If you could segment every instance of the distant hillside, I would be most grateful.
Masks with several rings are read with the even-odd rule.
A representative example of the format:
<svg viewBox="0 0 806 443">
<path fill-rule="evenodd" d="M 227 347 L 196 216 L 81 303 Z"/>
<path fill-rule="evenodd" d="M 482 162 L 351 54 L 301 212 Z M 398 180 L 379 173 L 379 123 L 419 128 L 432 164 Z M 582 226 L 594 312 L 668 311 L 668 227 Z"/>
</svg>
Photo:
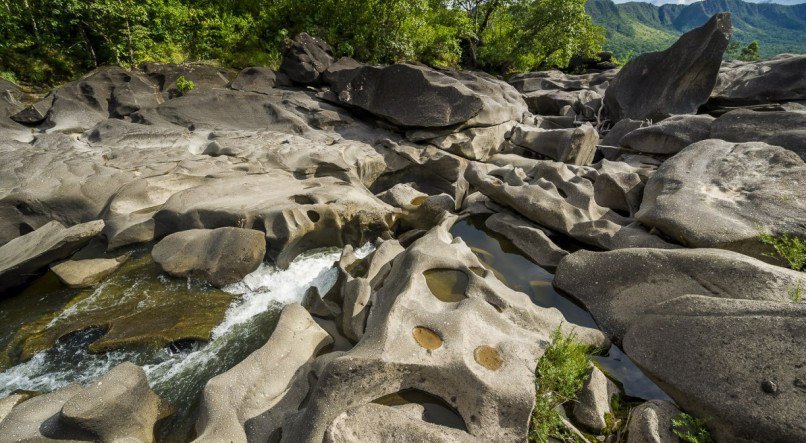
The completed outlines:
<svg viewBox="0 0 806 443">
<path fill-rule="evenodd" d="M 586 7 L 594 22 L 605 27 L 607 34 L 606 48 L 613 51 L 617 57 L 664 49 L 674 42 L 681 34 L 703 24 L 714 14 L 720 12 L 731 12 L 734 31 L 734 40 L 740 42 L 743 46 L 754 40 L 759 41 L 762 58 L 781 53 L 806 53 L 806 4 L 786 5 L 771 3 L 750 3 L 739 0 L 709 0 L 688 4 L 667 4 L 660 6 L 642 2 L 632 2 L 617 4 L 610 0 L 589 0 Z"/>
</svg>

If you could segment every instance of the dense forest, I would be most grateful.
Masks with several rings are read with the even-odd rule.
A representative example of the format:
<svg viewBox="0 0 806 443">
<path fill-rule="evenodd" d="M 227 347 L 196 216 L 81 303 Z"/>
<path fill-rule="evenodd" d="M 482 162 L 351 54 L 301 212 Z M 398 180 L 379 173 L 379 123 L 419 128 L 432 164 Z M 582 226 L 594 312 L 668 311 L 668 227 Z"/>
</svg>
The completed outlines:
<svg viewBox="0 0 806 443">
<path fill-rule="evenodd" d="M 0 75 L 13 81 L 37 84 L 53 84 L 73 78 L 97 66 L 108 64 L 132 66 L 144 61 L 182 62 L 187 61 L 208 61 L 238 68 L 250 65 L 273 66 L 278 63 L 282 49 L 288 38 L 302 31 L 323 38 L 332 45 L 337 56 L 351 56 L 364 62 L 385 63 L 400 61 L 418 61 L 435 66 L 459 66 L 477 68 L 503 74 L 534 69 L 566 65 L 572 56 L 579 53 L 591 54 L 601 49 L 604 38 L 604 29 L 594 25 L 585 11 L 586 0 L 2 0 L 0 7 Z"/>
</svg>

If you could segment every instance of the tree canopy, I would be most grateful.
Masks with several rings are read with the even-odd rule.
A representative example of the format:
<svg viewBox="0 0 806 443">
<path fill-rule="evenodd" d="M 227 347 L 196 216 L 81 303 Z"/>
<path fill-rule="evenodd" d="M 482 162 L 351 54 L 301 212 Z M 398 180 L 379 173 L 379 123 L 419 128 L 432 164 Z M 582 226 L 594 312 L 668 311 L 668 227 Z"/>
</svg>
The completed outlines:
<svg viewBox="0 0 806 443">
<path fill-rule="evenodd" d="M 337 56 L 346 55 L 368 63 L 389 63 L 399 61 L 419 61 L 430 65 L 477 68 L 501 74 L 566 65 L 571 57 L 578 53 L 590 55 L 601 49 L 604 34 L 602 29 L 593 25 L 584 8 L 585 0 L 147 0 L 0 0 L 0 74 L 33 83 L 55 83 L 72 78 L 102 64 L 134 65 L 143 61 L 215 61 L 224 65 L 239 67 L 250 65 L 276 66 L 285 40 L 302 31 L 323 38 L 332 45 Z"/>
</svg>

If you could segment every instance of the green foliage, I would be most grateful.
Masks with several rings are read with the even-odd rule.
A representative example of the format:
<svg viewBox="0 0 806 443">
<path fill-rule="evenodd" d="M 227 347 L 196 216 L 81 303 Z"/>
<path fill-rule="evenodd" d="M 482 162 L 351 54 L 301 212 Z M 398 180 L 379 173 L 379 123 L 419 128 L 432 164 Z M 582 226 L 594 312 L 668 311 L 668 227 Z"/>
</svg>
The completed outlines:
<svg viewBox="0 0 806 443">
<path fill-rule="evenodd" d="M 777 254 L 767 254 L 768 256 L 776 258 L 781 258 L 787 262 L 793 270 L 806 272 L 806 239 L 795 236 L 791 236 L 786 234 L 776 236 L 766 232 L 762 232 L 759 236 L 762 242 L 773 247 Z"/>
<path fill-rule="evenodd" d="M 182 74 L 175 80 L 176 87 L 180 94 L 180 95 L 184 95 L 194 89 L 196 85 L 193 81 L 186 79 Z"/>
<path fill-rule="evenodd" d="M 367 63 L 389 63 L 401 61 L 419 61 L 433 66 L 481 68 L 503 73 L 565 65 L 575 53 L 593 54 L 600 49 L 603 32 L 592 24 L 584 10 L 585 0 L 276 0 L 270 2 L 251 0 L 4 0 L 0 8 L 0 71 L 12 73 L 23 82 L 53 84 L 74 78 L 100 65 L 111 64 L 133 66 L 143 61 L 175 62 L 207 60 L 238 68 L 250 65 L 278 67 L 282 49 L 287 39 L 303 31 L 323 39 L 332 45 L 336 56 L 350 56 Z"/>
<path fill-rule="evenodd" d="M 739 59 L 743 61 L 756 61 L 760 59 L 759 52 L 759 45 L 757 41 L 753 41 L 746 47 L 742 49 L 740 54 Z"/>
<path fill-rule="evenodd" d="M 712 443 L 712 439 L 710 433 L 706 427 L 707 420 L 694 418 L 690 414 L 682 413 L 672 419 L 672 429 L 673 433 L 686 443 Z"/>
<path fill-rule="evenodd" d="M 564 336 L 559 328 L 552 333 L 552 341 L 543 356 L 538 363 L 536 370 L 536 403 L 532 414 L 529 437 L 529 442 L 547 442 L 550 437 L 555 437 L 565 441 L 578 441 L 579 437 L 567 430 L 557 409 L 570 400 L 574 398 L 584 385 L 590 363 L 589 355 L 595 350 L 577 341 L 574 335 Z"/>
<path fill-rule="evenodd" d="M 795 288 L 790 291 L 789 294 L 790 298 L 793 303 L 801 303 L 803 299 L 802 286 L 800 281 L 799 281 Z"/>
</svg>

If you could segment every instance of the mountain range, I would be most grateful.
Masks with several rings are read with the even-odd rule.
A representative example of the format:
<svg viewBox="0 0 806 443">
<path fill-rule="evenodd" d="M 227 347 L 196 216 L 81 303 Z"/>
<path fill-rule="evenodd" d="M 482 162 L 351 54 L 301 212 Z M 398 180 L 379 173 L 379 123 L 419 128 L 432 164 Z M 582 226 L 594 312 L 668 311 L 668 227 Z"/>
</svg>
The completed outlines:
<svg viewBox="0 0 806 443">
<path fill-rule="evenodd" d="M 743 46 L 753 41 L 759 42 L 761 57 L 768 57 L 781 53 L 806 53 L 806 3 L 786 5 L 768 2 L 761 3 L 738 0 L 710 0 L 691 2 L 679 0 L 689 4 L 671 4 L 676 0 L 652 0 L 667 3 L 659 6 L 643 2 L 621 2 L 617 4 L 610 0 L 589 0 L 585 7 L 595 23 L 605 28 L 607 39 L 605 47 L 621 58 L 634 54 L 665 49 L 684 33 L 703 24 L 714 14 L 720 12 L 732 12 L 733 40 Z M 795 2 L 799 0 L 775 0 Z"/>
<path fill-rule="evenodd" d="M 636 2 L 649 3 L 658 6 L 669 4 L 687 5 L 702 1 L 704 0 L 612 0 L 617 4 L 632 2 Z M 758 3 L 765 4 L 770 3 L 774 4 L 793 5 L 806 3 L 806 0 L 747 0 L 748 3 Z"/>
</svg>

